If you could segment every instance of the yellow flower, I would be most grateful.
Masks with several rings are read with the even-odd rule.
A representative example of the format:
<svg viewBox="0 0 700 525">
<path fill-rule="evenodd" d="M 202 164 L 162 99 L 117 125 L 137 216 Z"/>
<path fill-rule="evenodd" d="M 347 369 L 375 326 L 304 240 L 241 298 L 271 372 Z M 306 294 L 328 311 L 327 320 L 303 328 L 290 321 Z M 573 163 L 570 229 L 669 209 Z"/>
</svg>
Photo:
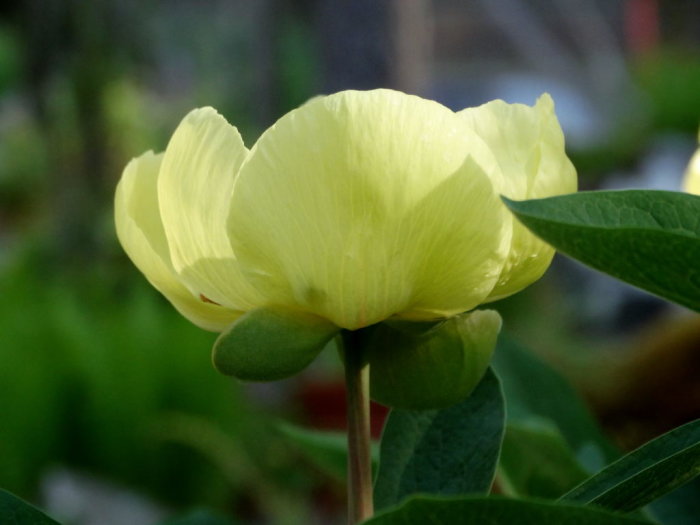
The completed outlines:
<svg viewBox="0 0 700 525">
<path fill-rule="evenodd" d="M 287 308 L 325 318 L 341 328 L 358 329 L 388 319 L 426 320 L 451 316 L 516 292 L 539 278 L 549 265 L 554 251 L 516 223 L 499 199 L 501 194 L 513 199 L 537 198 L 576 191 L 576 172 L 564 152 L 564 139 L 549 95 L 542 95 L 534 107 L 497 101 L 456 113 L 437 103 L 391 90 L 347 91 L 315 99 L 282 117 L 248 151 L 237 130 L 211 108 L 196 109 L 185 117 L 162 154 L 147 153 L 129 162 L 117 188 L 115 210 L 117 233 L 126 252 L 154 286 L 187 318 L 203 328 L 221 332 L 245 311 L 267 306 Z"/>
<path fill-rule="evenodd" d="M 683 185 L 686 192 L 700 195 L 700 149 L 699 147 L 692 157 L 686 171 Z M 700 143 L 700 132 L 697 139 Z"/>
</svg>

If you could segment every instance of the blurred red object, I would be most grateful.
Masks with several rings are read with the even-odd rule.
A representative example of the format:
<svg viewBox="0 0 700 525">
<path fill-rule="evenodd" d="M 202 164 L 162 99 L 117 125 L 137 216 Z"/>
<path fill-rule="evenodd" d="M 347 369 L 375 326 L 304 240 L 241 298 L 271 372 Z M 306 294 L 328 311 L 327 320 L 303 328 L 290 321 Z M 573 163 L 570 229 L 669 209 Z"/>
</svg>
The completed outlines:
<svg viewBox="0 0 700 525">
<path fill-rule="evenodd" d="M 633 55 L 638 55 L 647 54 L 658 48 L 660 37 L 660 25 L 658 0 L 627 0 L 624 4 L 624 25 L 627 48 Z"/>
<path fill-rule="evenodd" d="M 303 416 L 307 425 L 313 428 L 340 431 L 346 430 L 346 393 L 344 383 L 340 381 L 326 382 L 315 381 L 304 384 L 299 391 L 300 400 L 304 411 Z M 389 410 L 386 406 L 371 402 L 370 415 L 371 434 L 373 439 L 379 439 Z"/>
</svg>

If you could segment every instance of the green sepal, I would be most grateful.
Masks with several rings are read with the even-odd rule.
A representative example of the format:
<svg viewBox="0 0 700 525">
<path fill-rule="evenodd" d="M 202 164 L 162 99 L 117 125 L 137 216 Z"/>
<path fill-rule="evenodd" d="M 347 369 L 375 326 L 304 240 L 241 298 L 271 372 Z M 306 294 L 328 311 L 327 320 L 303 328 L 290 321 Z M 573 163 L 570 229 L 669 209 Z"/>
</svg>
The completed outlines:
<svg viewBox="0 0 700 525">
<path fill-rule="evenodd" d="M 491 310 L 479 310 L 459 315 L 437 323 L 386 322 L 377 325 L 366 335 L 365 348 L 370 365 L 370 393 L 374 400 L 390 407 L 416 410 L 445 408 L 466 398 L 480 381 L 488 366 L 502 322 L 498 313 Z"/>
<path fill-rule="evenodd" d="M 212 358 L 214 366 L 219 372 L 247 381 L 272 381 L 286 378 L 296 374 L 310 364 L 326 345 L 338 333 L 339 328 L 325 319 L 311 314 L 275 307 L 267 307 L 249 311 L 232 323 L 228 329 L 220 335 L 214 344 Z"/>
</svg>

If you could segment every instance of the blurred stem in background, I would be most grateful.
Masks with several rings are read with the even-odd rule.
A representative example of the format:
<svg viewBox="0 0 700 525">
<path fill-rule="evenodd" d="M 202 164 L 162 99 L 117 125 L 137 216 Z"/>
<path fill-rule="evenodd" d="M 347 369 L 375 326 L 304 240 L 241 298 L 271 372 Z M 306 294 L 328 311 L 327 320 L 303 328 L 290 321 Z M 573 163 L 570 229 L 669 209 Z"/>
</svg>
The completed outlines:
<svg viewBox="0 0 700 525">
<path fill-rule="evenodd" d="M 433 3 L 428 0 L 359 0 L 352 2 L 341 0 L 316 1 L 316 31 L 318 36 L 323 78 L 322 89 L 327 93 L 348 89 L 371 89 L 379 87 L 389 87 L 409 93 L 422 95 L 426 93 L 431 76 L 429 66 L 432 56 L 433 27 L 432 20 Z"/>
<path fill-rule="evenodd" d="M 194 104 L 219 106 L 235 123 L 240 123 L 249 146 L 257 137 L 253 131 L 267 128 L 281 115 L 319 93 L 354 88 L 392 87 L 419 94 L 426 90 L 432 36 L 430 32 L 432 3 L 427 0 L 393 0 L 346 2 L 339 0 L 266 0 L 253 4 L 218 5 L 223 17 L 239 35 L 218 50 L 204 49 L 201 56 L 181 56 L 177 46 L 155 46 L 158 31 L 168 31 L 168 27 L 158 25 L 158 5 L 133 1 L 115 2 L 111 0 L 29 0 L 6 7 L 6 15 L 17 22 L 22 55 L 21 88 L 45 144 L 48 167 L 44 212 L 49 258 L 67 269 L 80 268 L 84 261 L 104 258 L 114 240 L 111 225 L 107 224 L 113 185 L 126 160 L 142 151 L 117 147 L 129 141 L 128 133 L 114 127 L 111 95 L 119 82 L 135 86 L 142 98 L 148 93 L 139 83 L 145 80 L 159 91 L 156 103 L 195 86 L 205 95 Z M 197 5 L 186 2 L 173 6 L 168 16 L 176 22 L 196 14 Z M 151 104 L 146 103 L 146 113 L 131 116 L 156 130 L 160 122 L 153 122 Z M 221 79 L 212 79 L 212 58 Z M 244 71 L 244 76 L 227 72 Z M 176 61 L 163 65 L 164 59 Z"/>
<path fill-rule="evenodd" d="M 49 175 L 50 253 L 57 262 L 67 265 L 93 259 L 104 245 L 101 216 L 111 196 L 113 162 L 123 162 L 110 155 L 105 103 L 107 89 L 131 66 L 143 59 L 137 9 L 129 2 L 119 4 L 103 0 L 84 2 L 77 0 L 28 0 L 17 7 L 24 46 L 24 86 L 34 116 L 44 134 L 48 150 L 50 171 Z"/>
</svg>

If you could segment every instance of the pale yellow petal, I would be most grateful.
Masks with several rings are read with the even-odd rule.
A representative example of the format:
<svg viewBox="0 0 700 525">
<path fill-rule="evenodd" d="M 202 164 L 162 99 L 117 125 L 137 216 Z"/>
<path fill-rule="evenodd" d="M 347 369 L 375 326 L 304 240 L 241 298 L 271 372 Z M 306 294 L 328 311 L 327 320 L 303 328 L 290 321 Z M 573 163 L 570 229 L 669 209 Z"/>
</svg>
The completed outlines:
<svg viewBox="0 0 700 525">
<path fill-rule="evenodd" d="M 692 157 L 686 171 L 683 186 L 685 192 L 700 195 L 700 147 Z"/>
<path fill-rule="evenodd" d="M 158 182 L 158 201 L 173 266 L 192 293 L 201 294 L 218 303 L 235 310 L 247 310 L 260 304 L 261 298 L 242 277 L 228 238 L 226 223 L 233 185 L 239 168 L 248 153 L 237 130 L 212 108 L 203 108 L 192 111 L 184 118 L 171 139 L 165 153 Z"/>
<path fill-rule="evenodd" d="M 500 100 L 493 101 L 476 108 L 466 109 L 459 113 L 491 149 L 500 170 L 494 180 L 497 191 L 509 198 L 517 200 L 544 197 L 573 192 L 577 189 L 576 171 L 564 151 L 564 137 L 554 111 L 554 105 L 550 96 L 544 93 L 533 107 L 520 104 L 508 104 Z M 537 238 L 511 216 L 513 232 L 509 256 L 496 286 L 489 296 L 490 301 L 499 299 L 515 293 L 539 278 L 550 264 L 554 251 L 551 247 Z"/>
<path fill-rule="evenodd" d="M 117 234 L 124 249 L 137 267 L 155 288 L 159 290 L 175 307 L 181 314 L 200 327 L 214 331 L 222 331 L 241 314 L 219 306 L 204 302 L 198 297 L 193 296 L 181 282 L 170 262 L 170 256 L 167 242 L 161 221 L 157 198 L 157 179 L 163 156 L 148 152 L 128 164 L 117 187 L 115 199 L 115 219 Z"/>
<path fill-rule="evenodd" d="M 510 229 L 504 230 L 504 211 L 482 166 L 469 156 L 487 147 L 453 112 L 437 103 L 387 90 L 344 92 L 316 99 L 283 117 L 260 138 L 242 167 L 235 185 L 229 223 L 234 250 L 249 279 L 273 302 L 302 309 L 329 319 L 339 326 L 352 329 L 369 325 L 394 315 L 425 318 L 465 311 L 477 305 L 488 295 L 500 272 L 510 238 Z"/>
</svg>

